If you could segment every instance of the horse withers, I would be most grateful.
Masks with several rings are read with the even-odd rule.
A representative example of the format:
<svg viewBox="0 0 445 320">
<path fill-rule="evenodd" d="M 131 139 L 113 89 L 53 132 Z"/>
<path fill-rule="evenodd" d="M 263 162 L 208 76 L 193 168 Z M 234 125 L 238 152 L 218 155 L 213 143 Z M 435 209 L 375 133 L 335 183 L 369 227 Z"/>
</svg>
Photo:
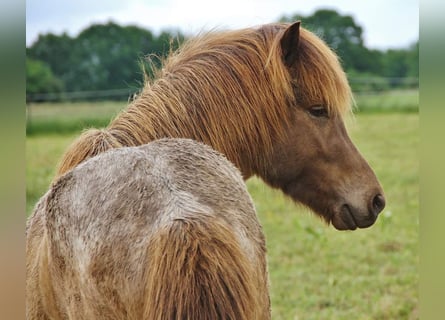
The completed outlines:
<svg viewBox="0 0 445 320">
<path fill-rule="evenodd" d="M 27 225 L 27 258 L 26 297 L 27 319 L 148 319 L 152 320 L 191 319 L 270 319 L 270 308 L 264 236 L 251 199 L 238 169 L 223 156 L 206 145 L 187 139 L 161 139 L 143 146 L 114 149 L 91 158 L 59 178 L 39 202 Z"/>
<path fill-rule="evenodd" d="M 104 130 L 88 130 L 74 142 L 61 160 L 58 175 L 62 174 L 86 159 L 110 148 L 139 145 L 164 137 L 189 138 L 206 143 L 222 153 L 240 169 L 245 180 L 255 174 L 270 185 L 280 189 L 295 200 L 306 205 L 339 230 L 371 227 L 386 204 L 383 191 L 373 171 L 350 140 L 344 125 L 344 116 L 351 113 L 352 93 L 345 74 L 335 54 L 317 36 L 301 27 L 299 22 L 293 24 L 271 24 L 240 30 L 208 33 L 189 40 L 165 60 L 153 81 L 147 81 L 142 91 Z"/>
</svg>

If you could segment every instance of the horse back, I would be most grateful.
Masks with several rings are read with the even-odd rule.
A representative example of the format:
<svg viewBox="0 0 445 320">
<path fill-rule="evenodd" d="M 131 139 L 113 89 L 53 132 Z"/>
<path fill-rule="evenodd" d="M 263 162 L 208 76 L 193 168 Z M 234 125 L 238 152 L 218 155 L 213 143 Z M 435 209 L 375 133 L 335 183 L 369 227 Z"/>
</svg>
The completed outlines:
<svg viewBox="0 0 445 320">
<path fill-rule="evenodd" d="M 36 313 L 28 319 L 45 319 L 45 313 L 56 319 L 266 319 L 270 316 L 264 237 L 241 176 L 227 160 L 220 161 L 209 148 L 188 141 L 167 148 L 162 141 L 152 146 L 116 149 L 88 160 L 56 181 L 40 202 L 28 223 L 27 281 L 35 274 L 35 281 L 30 280 L 27 301 L 30 310 L 41 310 L 42 318 Z"/>
</svg>

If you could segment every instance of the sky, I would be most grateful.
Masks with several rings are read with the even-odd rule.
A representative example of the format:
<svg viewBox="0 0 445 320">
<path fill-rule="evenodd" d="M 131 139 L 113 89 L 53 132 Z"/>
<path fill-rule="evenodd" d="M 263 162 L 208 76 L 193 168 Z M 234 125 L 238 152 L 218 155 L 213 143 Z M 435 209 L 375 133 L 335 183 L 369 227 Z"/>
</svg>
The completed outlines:
<svg viewBox="0 0 445 320">
<path fill-rule="evenodd" d="M 78 0 L 26 0 L 26 41 L 27 47 L 37 40 L 38 34 L 44 34 L 49 32 L 57 34 L 67 33 L 71 36 L 75 36 L 81 31 L 94 23 L 106 23 L 110 21 L 123 25 L 136 25 L 150 30 L 155 33 L 165 30 L 176 29 L 187 35 L 192 35 L 205 30 L 216 29 L 231 29 L 240 28 L 275 22 L 284 15 L 289 16 L 296 14 L 305 15 L 310 15 L 318 9 L 333 9 L 343 15 L 352 15 L 356 23 L 364 29 L 363 36 L 365 45 L 369 48 L 385 50 L 391 48 L 405 48 L 419 39 L 419 6 L 418 1 L 412 0 L 337 0 L 333 1 L 311 0 L 226 0 L 219 1 L 201 0 Z"/>
</svg>

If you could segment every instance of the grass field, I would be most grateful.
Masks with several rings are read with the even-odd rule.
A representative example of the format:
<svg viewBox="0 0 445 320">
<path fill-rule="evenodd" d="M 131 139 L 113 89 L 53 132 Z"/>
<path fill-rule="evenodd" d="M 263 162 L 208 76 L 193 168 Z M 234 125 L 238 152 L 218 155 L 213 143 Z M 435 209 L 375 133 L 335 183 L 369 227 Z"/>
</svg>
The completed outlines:
<svg viewBox="0 0 445 320">
<path fill-rule="evenodd" d="M 281 193 L 266 186 L 257 178 L 249 179 L 247 184 L 255 203 L 260 220 L 263 225 L 267 240 L 273 319 L 418 319 L 418 256 L 418 193 L 418 166 L 419 118 L 416 112 L 388 112 L 361 112 L 348 125 L 351 137 L 374 169 L 386 192 L 387 206 L 374 226 L 363 230 L 340 232 L 326 225 L 313 214 L 284 197 Z M 27 136 L 27 213 L 29 214 L 38 198 L 46 191 L 53 175 L 55 166 L 63 151 L 78 133 L 66 129 L 65 134 L 35 133 Z M 94 109 L 97 116 L 108 119 L 125 104 L 102 104 L 101 109 Z M 67 111 L 53 117 L 54 111 L 62 108 L 55 106 L 47 106 L 48 117 L 65 118 Z M 85 105 L 85 115 L 89 111 Z"/>
<path fill-rule="evenodd" d="M 368 113 L 399 112 L 407 113 L 408 112 L 418 112 L 419 106 L 419 93 L 417 89 L 413 90 L 397 90 L 385 91 L 378 93 L 366 93 L 356 94 L 355 97 L 359 113 Z"/>
</svg>

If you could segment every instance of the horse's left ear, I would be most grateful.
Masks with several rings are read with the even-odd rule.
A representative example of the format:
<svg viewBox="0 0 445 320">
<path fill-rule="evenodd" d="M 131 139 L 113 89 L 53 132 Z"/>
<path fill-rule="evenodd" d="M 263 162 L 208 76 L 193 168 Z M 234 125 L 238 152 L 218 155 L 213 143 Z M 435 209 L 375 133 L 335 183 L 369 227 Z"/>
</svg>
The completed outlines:
<svg viewBox="0 0 445 320">
<path fill-rule="evenodd" d="M 287 66 L 291 66 L 296 61 L 297 57 L 297 49 L 299 40 L 300 30 L 300 21 L 297 21 L 288 27 L 285 31 L 280 41 L 283 58 Z"/>
</svg>

